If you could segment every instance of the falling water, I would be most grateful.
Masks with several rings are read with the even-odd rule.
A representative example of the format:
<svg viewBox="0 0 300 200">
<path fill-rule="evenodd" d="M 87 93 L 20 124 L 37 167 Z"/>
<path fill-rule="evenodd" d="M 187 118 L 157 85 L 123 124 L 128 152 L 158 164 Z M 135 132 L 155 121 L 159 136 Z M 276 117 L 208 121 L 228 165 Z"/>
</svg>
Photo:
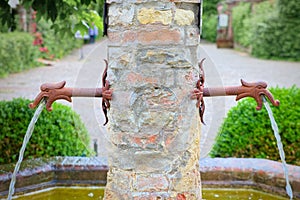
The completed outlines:
<svg viewBox="0 0 300 200">
<path fill-rule="evenodd" d="M 272 128 L 276 139 L 277 141 L 277 145 L 282 163 L 282 165 L 286 181 L 286 191 L 291 200 L 293 199 L 293 194 L 291 186 L 289 182 L 288 172 L 287 165 L 285 159 L 285 154 L 283 148 L 282 141 L 281 143 L 281 138 L 279 134 L 279 130 L 276 122 L 274 118 L 273 113 L 270 107 L 270 106 L 265 98 L 266 97 L 262 97 L 264 104 L 265 107 L 268 113 L 271 123 Z"/>
<path fill-rule="evenodd" d="M 45 100 L 42 100 L 35 112 L 33 117 L 32 118 L 28 127 L 26 133 L 24 137 L 22 146 L 19 153 L 19 157 L 18 162 L 17 162 L 13 173 L 12 176 L 10 184 L 9 191 L 8 195 L 7 200 L 11 200 L 15 190 L 14 184 L 15 186 L 17 172 L 18 172 L 23 159 L 24 152 L 26 148 L 27 143 L 28 143 L 34 129 L 35 124 L 45 105 Z"/>
</svg>

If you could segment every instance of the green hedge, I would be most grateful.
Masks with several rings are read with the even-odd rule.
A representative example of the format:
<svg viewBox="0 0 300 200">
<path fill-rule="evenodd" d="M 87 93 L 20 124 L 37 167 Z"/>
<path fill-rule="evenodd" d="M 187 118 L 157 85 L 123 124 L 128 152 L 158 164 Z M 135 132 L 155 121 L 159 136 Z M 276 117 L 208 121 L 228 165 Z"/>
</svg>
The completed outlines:
<svg viewBox="0 0 300 200">
<path fill-rule="evenodd" d="M 216 40 L 217 32 L 217 16 L 218 18 L 217 11 L 217 5 L 220 0 L 211 0 L 207 1 L 203 1 L 203 12 L 202 19 L 202 31 L 201 38 L 208 41 L 213 42 L 217 41 Z"/>
<path fill-rule="evenodd" d="M 280 17 L 291 18 L 296 19 L 294 20 L 299 20 L 300 16 L 300 7 L 299 0 L 277 0 L 277 5 L 279 12 Z"/>
<path fill-rule="evenodd" d="M 235 43 L 237 43 L 245 47 L 249 47 L 249 46 L 251 43 L 251 27 L 249 22 L 247 19 L 250 17 L 251 13 L 251 3 L 240 3 L 240 4 L 232 9 L 232 22 L 234 35 L 234 39 Z"/>
<path fill-rule="evenodd" d="M 7 74 L 19 72 L 30 68 L 37 65 L 36 60 L 39 55 L 38 48 L 33 46 L 33 38 L 30 34 L 26 33 L 16 32 L 10 33 L 0 33 L 0 77 L 6 76 Z"/>
<path fill-rule="evenodd" d="M 280 21 L 278 17 L 273 17 L 269 19 L 258 25 L 254 35 L 253 34 L 252 55 L 257 57 L 269 59 L 280 59 L 296 61 L 300 61 L 300 36 L 299 32 L 300 28 L 300 21 L 286 19 L 282 18 Z"/>
<path fill-rule="evenodd" d="M 20 32 L 0 33 L 0 78 L 8 75 L 8 74 L 20 72 L 34 67 L 41 66 L 42 64 L 37 62 L 37 58 L 55 59 L 59 59 L 69 54 L 73 50 L 83 45 L 83 41 L 75 39 L 74 35 L 62 34 L 56 34 L 51 27 L 52 23 L 41 20 L 38 25 L 39 29 L 38 31 L 42 33 L 44 45 L 49 51 L 48 53 L 44 53 L 39 51 L 39 47 L 33 45 L 34 37 L 32 34 L 24 32 Z"/>
<path fill-rule="evenodd" d="M 41 114 L 37 122 L 31 138 L 27 146 L 24 157 L 25 159 L 30 158 L 58 156 L 80 156 L 89 155 L 90 150 L 86 148 L 89 144 L 89 136 L 87 131 L 78 114 L 75 113 L 70 107 L 56 103 L 53 106 L 53 111 L 49 112 L 44 109 Z M 0 101 L 0 164 L 14 163 L 18 160 L 19 153 L 27 128 L 34 113 L 34 110 L 28 108 L 28 104 L 32 101 L 19 98 L 11 101 Z"/>
<path fill-rule="evenodd" d="M 201 37 L 205 40 L 212 42 L 214 42 L 216 41 L 217 33 L 217 22 L 218 24 L 217 15 L 215 14 L 214 14 L 207 16 L 208 15 L 203 15 L 203 22 L 202 33 Z"/>
<path fill-rule="evenodd" d="M 270 59 L 279 59 L 296 61 L 300 61 L 300 36 L 299 32 L 300 28 L 300 24 L 299 20 L 300 14 L 300 3 L 296 0 L 277 0 L 277 4 L 272 1 L 265 1 L 251 6 L 251 3 L 241 3 L 232 10 L 233 20 L 234 42 L 251 50 L 251 54 L 256 57 Z"/>
<path fill-rule="evenodd" d="M 265 107 L 260 111 L 255 111 L 256 103 L 252 98 L 248 98 L 239 102 L 237 106 L 232 108 L 225 119 L 223 124 L 220 129 L 216 142 L 210 154 L 213 157 L 221 157 L 264 158 L 279 161 L 280 159 L 275 138 Z M 271 91 L 275 98 L 280 100 L 280 107 L 275 107 L 271 106 L 273 111 L 275 120 L 277 121 L 286 157 L 286 161 L 291 164 L 300 165 L 300 89 L 295 87 L 287 89 L 273 88 Z"/>
</svg>

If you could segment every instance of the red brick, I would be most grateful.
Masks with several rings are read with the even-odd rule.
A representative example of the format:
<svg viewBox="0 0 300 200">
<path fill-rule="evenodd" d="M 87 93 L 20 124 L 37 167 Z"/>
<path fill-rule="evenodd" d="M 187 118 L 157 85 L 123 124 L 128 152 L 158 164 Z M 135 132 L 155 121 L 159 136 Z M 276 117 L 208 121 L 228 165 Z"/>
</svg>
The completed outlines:
<svg viewBox="0 0 300 200">
<path fill-rule="evenodd" d="M 120 45 L 123 44 L 135 42 L 137 38 L 137 33 L 134 31 L 129 30 L 125 31 L 108 31 L 108 37 L 110 41 L 110 42 L 120 44 Z"/>
<path fill-rule="evenodd" d="M 137 74 L 133 72 L 131 74 L 130 72 L 127 76 L 127 81 L 134 84 L 135 83 L 139 83 L 143 81 L 143 82 L 150 83 L 156 83 L 158 82 L 158 78 L 149 77 L 145 77 L 139 74 Z"/>
<path fill-rule="evenodd" d="M 120 32 L 114 32 L 108 31 L 108 37 L 110 41 L 111 42 L 116 43 L 120 43 L 122 38 L 122 36 Z"/>
<path fill-rule="evenodd" d="M 149 30 L 140 31 L 137 36 L 138 42 L 144 44 L 154 44 L 152 43 L 161 44 L 169 44 L 180 43 L 181 39 L 181 34 L 179 30 L 174 30 L 164 29 L 160 29 L 162 30 L 147 31 Z"/>
</svg>

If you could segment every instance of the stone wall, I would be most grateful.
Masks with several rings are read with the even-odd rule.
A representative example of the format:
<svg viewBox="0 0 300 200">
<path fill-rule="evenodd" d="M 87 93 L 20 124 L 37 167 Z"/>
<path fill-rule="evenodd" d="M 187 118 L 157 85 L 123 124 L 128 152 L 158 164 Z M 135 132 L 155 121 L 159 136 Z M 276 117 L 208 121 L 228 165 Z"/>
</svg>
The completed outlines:
<svg viewBox="0 0 300 200">
<path fill-rule="evenodd" d="M 108 79 L 114 92 L 109 115 L 110 124 L 108 137 L 111 143 L 109 155 L 109 171 L 105 199 L 174 199 L 178 198 L 187 199 L 201 199 L 200 184 L 200 175 L 198 171 L 200 128 L 197 110 L 194 102 L 190 100 L 189 93 L 193 89 L 198 78 L 198 65 L 197 50 L 199 43 L 199 1 L 180 1 L 110 0 L 108 8 L 108 37 L 110 42 L 108 47 L 109 74 Z"/>
</svg>

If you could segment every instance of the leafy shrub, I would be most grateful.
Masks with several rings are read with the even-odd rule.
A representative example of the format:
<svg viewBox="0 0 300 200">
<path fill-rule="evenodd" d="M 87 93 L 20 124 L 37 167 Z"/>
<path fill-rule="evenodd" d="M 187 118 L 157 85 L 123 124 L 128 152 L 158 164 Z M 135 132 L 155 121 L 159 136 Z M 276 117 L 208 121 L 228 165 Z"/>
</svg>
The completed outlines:
<svg viewBox="0 0 300 200">
<path fill-rule="evenodd" d="M 229 112 L 221 127 L 215 144 L 210 155 L 213 157 L 239 157 L 264 158 L 279 161 L 280 159 L 275 138 L 266 109 L 264 108 L 260 111 L 255 111 L 256 103 L 252 98 L 248 98 L 239 102 L 237 106 L 232 108 Z M 300 89 L 295 87 L 287 89 L 273 88 L 271 91 L 275 98 L 280 100 L 280 106 L 278 107 L 271 106 L 275 119 L 278 124 L 279 129 L 286 156 L 287 163 L 300 165 Z"/>
<path fill-rule="evenodd" d="M 209 1 L 204 1 L 203 4 L 203 13 L 202 18 L 203 18 L 202 22 L 203 28 L 202 26 L 202 31 L 201 38 L 203 38 L 203 39 L 211 42 L 215 42 L 216 41 L 217 25 L 217 5 L 220 0 L 211 0 Z"/>
<path fill-rule="evenodd" d="M 279 8 L 279 13 L 281 17 L 290 18 L 294 18 L 292 19 L 298 20 L 300 16 L 300 5 L 298 0 L 277 0 L 278 10 Z"/>
<path fill-rule="evenodd" d="M 278 59 L 298 61 L 300 60 L 300 38 L 299 31 L 300 27 L 299 16 L 300 4 L 295 0 L 278 0 L 276 5 L 273 1 L 266 1 L 256 4 L 251 7 L 251 3 L 240 3 L 238 6 L 234 7 L 232 12 L 233 18 L 234 42 L 251 49 L 251 54 L 256 57 L 270 59 Z"/>
<path fill-rule="evenodd" d="M 295 1 L 277 0 L 278 4 L 273 4 L 267 1 L 259 4 L 255 7 L 255 11 L 252 16 L 252 24 L 256 23 L 255 27 L 252 31 L 252 50 L 251 54 L 257 57 L 269 59 L 273 59 L 296 60 L 294 61 L 300 60 L 300 37 L 298 33 L 300 28 L 300 23 L 297 17 L 291 17 L 295 15 L 292 11 L 299 9 L 299 4 L 295 5 Z M 286 13 L 287 9 L 291 12 Z M 276 11 L 275 6 L 278 6 Z"/>
<path fill-rule="evenodd" d="M 61 58 L 69 53 L 74 49 L 80 47 L 83 43 L 82 41 L 76 40 L 74 36 L 67 35 L 56 35 L 52 29 L 50 29 L 50 24 L 45 23 L 40 26 L 41 30 L 42 30 L 44 46 L 50 51 L 46 54 L 39 51 L 39 47 L 33 45 L 34 38 L 31 34 L 24 32 L 20 32 L 0 33 L 0 77 L 4 77 L 8 75 L 8 74 L 20 72 L 40 65 L 42 64 L 37 62 L 38 57 L 53 58 Z"/>
<path fill-rule="evenodd" d="M 70 107 L 55 103 L 53 106 L 53 111 L 49 112 L 44 109 L 41 114 L 37 122 L 31 138 L 26 148 L 24 158 L 46 157 L 55 156 L 78 156 L 89 155 L 87 147 L 89 143 L 88 133 L 78 114 L 75 113 Z M 20 149 L 29 123 L 35 111 L 28 108 L 29 100 L 19 98 L 11 101 L 0 101 L 0 160 L 0 164 L 15 162 L 17 161 Z"/>
<path fill-rule="evenodd" d="M 37 48 L 32 45 L 33 41 L 33 37 L 29 33 L 14 32 L 10 33 L 0 33 L 0 77 L 3 77 L 10 73 L 14 73 L 22 71 L 30 68 L 37 65 L 36 60 L 39 54 Z"/>
<path fill-rule="evenodd" d="M 202 33 L 201 37 L 206 40 L 211 42 L 215 42 L 216 41 L 217 33 L 217 25 L 218 21 L 217 19 L 217 15 L 215 14 L 216 15 L 212 15 L 206 16 L 208 15 L 203 15 L 203 24 Z"/>
<path fill-rule="evenodd" d="M 249 23 L 246 23 L 247 19 L 250 17 L 251 13 L 251 3 L 240 3 L 240 4 L 232 9 L 232 20 L 234 36 L 234 41 L 239 44 L 245 47 L 248 47 L 251 43 L 251 32 L 249 28 Z"/>
<path fill-rule="evenodd" d="M 61 58 L 71 52 L 73 49 L 78 48 L 84 43 L 81 40 L 75 39 L 75 36 L 70 34 L 70 30 L 69 30 L 68 34 L 56 33 L 54 29 L 50 28 L 53 24 L 52 22 L 43 20 L 38 21 L 38 28 L 39 30 L 42 34 L 44 42 L 44 46 L 49 50 L 48 54 L 52 57 L 59 58 Z M 70 29 L 72 29 L 70 27 L 66 27 Z"/>
<path fill-rule="evenodd" d="M 272 59 L 281 59 L 299 61 L 300 59 L 300 37 L 299 33 L 300 27 L 300 22 L 297 20 L 292 20 L 281 18 L 280 21 L 277 15 L 259 24 L 254 34 L 253 33 L 252 55 L 263 58 Z"/>
</svg>

